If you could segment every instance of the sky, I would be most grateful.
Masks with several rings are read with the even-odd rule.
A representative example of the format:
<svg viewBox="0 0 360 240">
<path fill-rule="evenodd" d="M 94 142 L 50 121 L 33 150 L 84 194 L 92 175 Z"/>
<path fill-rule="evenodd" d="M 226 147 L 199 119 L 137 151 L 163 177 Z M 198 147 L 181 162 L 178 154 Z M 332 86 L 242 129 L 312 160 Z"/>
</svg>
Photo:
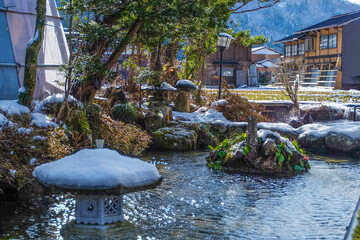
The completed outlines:
<svg viewBox="0 0 360 240">
<path fill-rule="evenodd" d="M 360 4 L 360 0 L 348 0 L 351 2 L 356 4 Z"/>
</svg>

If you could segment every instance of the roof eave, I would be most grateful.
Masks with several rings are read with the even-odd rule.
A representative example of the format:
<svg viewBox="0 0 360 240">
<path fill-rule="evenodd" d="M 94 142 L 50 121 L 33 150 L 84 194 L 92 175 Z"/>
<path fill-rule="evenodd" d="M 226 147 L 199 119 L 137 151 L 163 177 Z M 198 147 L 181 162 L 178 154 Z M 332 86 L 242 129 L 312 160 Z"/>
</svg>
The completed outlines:
<svg viewBox="0 0 360 240">
<path fill-rule="evenodd" d="M 301 30 L 297 32 L 293 33 L 296 34 L 301 34 L 310 32 L 315 31 L 319 31 L 319 30 L 327 28 L 331 28 L 341 26 L 339 25 L 329 25 L 329 26 L 314 28 L 305 30 Z"/>
<path fill-rule="evenodd" d="M 280 44 L 288 42 L 296 41 L 300 39 L 298 38 L 294 38 L 292 39 L 282 40 L 274 42 L 274 44 Z"/>
</svg>

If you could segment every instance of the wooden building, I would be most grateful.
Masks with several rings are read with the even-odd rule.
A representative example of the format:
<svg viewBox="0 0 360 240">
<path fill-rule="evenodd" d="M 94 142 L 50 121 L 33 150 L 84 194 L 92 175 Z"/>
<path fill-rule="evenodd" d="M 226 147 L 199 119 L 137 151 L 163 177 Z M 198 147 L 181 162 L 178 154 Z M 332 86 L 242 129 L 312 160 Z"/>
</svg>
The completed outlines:
<svg viewBox="0 0 360 240">
<path fill-rule="evenodd" d="M 330 87 L 336 89 L 360 89 L 360 69 L 359 65 L 360 49 L 360 10 L 356 11 L 334 16 L 327 20 L 301 30 L 296 32 L 292 35 L 275 42 L 284 44 L 284 57 L 288 59 L 301 56 L 305 58 L 306 62 L 306 69 L 302 79 L 302 85 L 312 87 Z"/>
<path fill-rule="evenodd" d="M 248 72 L 250 67 L 251 61 L 251 47 L 244 47 L 239 44 L 231 44 L 230 47 L 223 52 L 223 72 L 222 77 L 227 81 L 229 85 L 238 86 L 247 85 Z M 204 71 L 204 77 L 207 85 L 218 85 L 219 76 L 220 70 L 220 51 L 219 49 L 213 54 L 212 54 L 206 62 L 206 67 Z"/>
<path fill-rule="evenodd" d="M 279 52 L 272 48 L 270 48 L 266 46 L 262 46 L 260 47 L 253 47 L 252 50 L 252 58 L 251 56 L 252 62 L 257 65 L 256 66 L 258 78 L 260 84 L 267 84 L 275 81 L 274 76 L 274 71 L 277 67 L 276 63 L 281 59 L 282 53 Z"/>
</svg>

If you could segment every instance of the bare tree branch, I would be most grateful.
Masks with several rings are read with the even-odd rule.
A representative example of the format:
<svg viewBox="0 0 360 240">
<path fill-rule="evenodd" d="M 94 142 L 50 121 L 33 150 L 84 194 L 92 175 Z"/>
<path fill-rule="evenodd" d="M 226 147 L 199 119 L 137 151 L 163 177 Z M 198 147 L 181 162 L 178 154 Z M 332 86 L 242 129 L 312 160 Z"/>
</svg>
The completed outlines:
<svg viewBox="0 0 360 240">
<path fill-rule="evenodd" d="M 246 3 L 242 3 L 242 5 L 238 7 L 237 7 L 230 12 L 233 14 L 240 14 L 250 12 L 257 11 L 257 10 L 269 8 L 280 2 L 280 0 L 271 0 L 273 1 L 264 5 L 260 4 L 263 2 L 257 2 L 257 7 L 252 9 L 244 10 L 240 10 L 250 2 Z"/>
</svg>

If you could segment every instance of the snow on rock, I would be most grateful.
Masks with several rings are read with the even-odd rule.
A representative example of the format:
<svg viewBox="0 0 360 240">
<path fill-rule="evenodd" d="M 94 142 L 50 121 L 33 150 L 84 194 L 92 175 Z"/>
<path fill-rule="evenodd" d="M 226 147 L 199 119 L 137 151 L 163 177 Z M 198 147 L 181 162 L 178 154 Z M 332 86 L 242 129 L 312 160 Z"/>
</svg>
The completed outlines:
<svg viewBox="0 0 360 240">
<path fill-rule="evenodd" d="M 294 134 L 298 134 L 311 135 L 315 137 L 324 137 L 330 132 L 341 134 L 351 137 L 354 139 L 360 139 L 360 126 L 358 122 L 344 121 L 340 121 L 336 122 L 324 123 L 310 124 L 304 125 L 296 129 L 285 123 L 268 123 L 266 122 L 258 123 L 258 129 L 265 129 L 273 131 L 288 132 Z M 207 108 L 203 107 L 192 113 L 177 112 L 173 111 L 173 116 L 178 119 L 184 122 L 195 123 L 212 123 L 221 124 L 227 126 L 245 126 L 248 124 L 245 122 L 232 122 L 226 119 L 221 112 L 219 112 L 213 109 L 208 110 Z M 350 108 L 341 104 L 333 103 L 326 104 L 333 109 L 343 110 Z M 321 106 L 319 105 L 307 105 L 302 109 L 308 109 Z"/>
<path fill-rule="evenodd" d="M 274 131 L 289 132 L 296 134 L 297 132 L 297 130 L 288 124 L 284 123 L 277 123 L 261 122 L 263 123 L 258 123 L 258 128 L 266 129 Z"/>
<path fill-rule="evenodd" d="M 4 100 L 0 101 L 0 110 L 9 115 L 18 115 L 31 113 L 28 107 L 24 106 L 19 104 L 17 100 Z"/>
<path fill-rule="evenodd" d="M 330 102 L 319 103 L 307 104 L 302 104 L 300 105 L 300 109 L 305 111 L 308 110 L 316 109 L 321 107 L 322 106 L 326 106 L 330 108 L 331 109 L 338 111 L 345 111 L 349 109 L 348 107 L 342 104 L 341 104 Z"/>
<path fill-rule="evenodd" d="M 173 115 L 175 118 L 179 118 L 185 121 L 191 122 L 208 123 L 215 123 L 227 125 L 231 124 L 232 125 L 237 123 L 233 122 L 232 122 L 226 119 L 221 112 L 215 111 L 217 110 L 211 109 L 209 110 L 204 112 L 204 108 L 201 108 L 196 111 L 192 113 L 178 112 L 173 111 Z"/>
<path fill-rule="evenodd" d="M 64 93 L 58 93 L 60 94 L 56 94 L 46 97 L 43 101 L 39 101 L 36 105 L 34 109 L 35 112 L 40 112 L 44 107 L 44 105 L 48 104 L 61 103 L 64 101 L 65 95 Z M 68 100 L 69 104 L 71 102 L 77 102 L 78 104 L 82 104 L 76 100 L 73 96 L 69 95 Z"/>
<path fill-rule="evenodd" d="M 154 165 L 145 162 L 139 159 L 124 156 L 113 150 L 107 149 L 84 149 L 72 155 L 63 158 L 54 162 L 44 164 L 35 168 L 33 174 L 41 182 L 46 185 L 54 185 L 58 187 L 72 189 L 110 189 L 121 186 L 130 188 L 144 186 L 156 183 L 161 180 L 161 176 Z"/>
<path fill-rule="evenodd" d="M 49 126 L 54 127 L 54 128 L 58 127 L 58 123 L 57 125 L 56 123 L 51 121 L 51 120 L 47 115 L 40 113 L 31 113 L 31 116 L 32 120 L 30 124 L 32 125 L 34 124 L 39 127 L 43 127 L 45 128 Z"/>
<path fill-rule="evenodd" d="M 165 90 L 172 91 L 176 91 L 177 89 L 173 87 L 169 84 L 165 82 L 164 82 L 160 85 L 160 89 Z"/>
<path fill-rule="evenodd" d="M 292 150 L 296 150 L 296 149 L 292 143 L 291 143 L 289 139 L 282 137 L 279 133 L 268 130 L 262 129 L 257 132 L 258 137 L 260 137 L 264 142 L 268 135 L 273 135 L 278 138 L 279 138 L 281 142 L 285 142 L 287 147 L 291 149 Z"/>
<path fill-rule="evenodd" d="M 330 132 L 332 132 L 345 135 L 353 138 L 354 139 L 360 139 L 360 127 L 359 123 L 355 122 L 348 122 L 342 121 L 340 122 L 327 123 L 317 124 L 310 124 L 304 125 L 297 129 L 298 133 L 306 135 L 310 135 L 316 137 L 324 137 Z"/>
</svg>

